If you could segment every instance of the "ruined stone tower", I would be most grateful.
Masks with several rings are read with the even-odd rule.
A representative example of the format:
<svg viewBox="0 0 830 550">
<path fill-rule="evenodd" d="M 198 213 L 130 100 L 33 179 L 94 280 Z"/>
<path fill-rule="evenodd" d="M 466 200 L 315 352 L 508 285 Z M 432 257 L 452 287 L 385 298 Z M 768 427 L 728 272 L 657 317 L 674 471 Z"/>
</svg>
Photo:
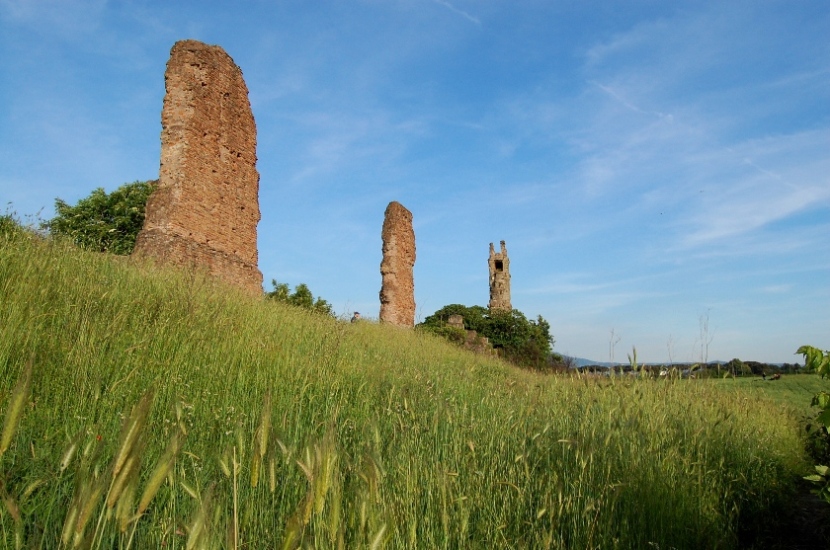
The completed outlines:
<svg viewBox="0 0 830 550">
<path fill-rule="evenodd" d="M 163 262 L 206 269 L 211 274 L 256 294 L 262 294 L 262 275 L 258 268 L 257 235 L 256 231 L 260 216 L 258 200 L 259 176 L 256 166 L 256 127 L 241 70 L 221 47 L 207 45 L 194 40 L 183 40 L 173 46 L 165 74 L 166 93 L 163 101 L 160 176 L 157 188 L 148 200 L 144 225 L 137 238 L 134 255 L 155 257 Z"/>
<path fill-rule="evenodd" d="M 403 327 L 413 327 L 415 314 L 414 285 L 413 268 L 416 256 L 415 241 L 411 212 L 399 203 L 394 201 L 387 206 L 382 231 L 382 247 L 383 257 L 380 267 L 382 279 L 382 287 L 380 293 L 380 321 Z"/>
<path fill-rule="evenodd" d="M 500 241 L 501 251 L 497 254 L 494 249 L 493 243 L 490 243 L 489 256 L 489 275 L 490 295 L 489 308 L 493 310 L 512 310 L 510 291 L 510 284 L 509 261 L 505 244 L 505 241 Z"/>
</svg>

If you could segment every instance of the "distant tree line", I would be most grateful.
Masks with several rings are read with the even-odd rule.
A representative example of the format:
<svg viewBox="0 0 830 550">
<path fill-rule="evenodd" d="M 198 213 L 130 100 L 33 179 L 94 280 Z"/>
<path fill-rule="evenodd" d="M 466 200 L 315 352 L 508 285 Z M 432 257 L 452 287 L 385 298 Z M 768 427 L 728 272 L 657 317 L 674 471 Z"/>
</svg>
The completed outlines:
<svg viewBox="0 0 830 550">
<path fill-rule="evenodd" d="M 690 363 L 652 363 L 639 365 L 636 369 L 627 364 L 618 364 L 610 365 L 606 363 L 577 366 L 571 364 L 571 368 L 584 372 L 602 373 L 607 372 L 611 369 L 618 372 L 627 372 L 637 371 L 642 374 L 656 376 L 664 372 L 676 372 L 684 375 L 693 375 L 697 378 L 707 378 L 729 376 L 736 377 L 747 376 L 771 376 L 777 374 L 807 374 L 812 372 L 798 363 L 789 363 L 777 364 L 752 361 L 745 361 L 735 358 L 728 362 Z M 573 362 L 572 358 L 565 358 L 567 363 L 569 359 Z"/>
</svg>

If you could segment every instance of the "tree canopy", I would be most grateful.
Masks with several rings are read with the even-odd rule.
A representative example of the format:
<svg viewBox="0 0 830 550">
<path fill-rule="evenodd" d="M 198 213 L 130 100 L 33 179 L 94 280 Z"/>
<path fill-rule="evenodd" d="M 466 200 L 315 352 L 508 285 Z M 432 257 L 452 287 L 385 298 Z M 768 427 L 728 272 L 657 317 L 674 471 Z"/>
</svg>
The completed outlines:
<svg viewBox="0 0 830 550">
<path fill-rule="evenodd" d="M 267 298 L 280 301 L 321 313 L 334 316 L 333 307 L 327 301 L 320 297 L 315 298 L 306 284 L 302 283 L 297 285 L 292 293 L 287 283 L 279 283 L 274 279 L 272 279 L 273 290 L 265 294 Z"/>
<path fill-rule="evenodd" d="M 102 188 L 97 188 L 87 197 L 80 200 L 74 207 L 58 197 L 55 202 L 56 216 L 42 225 L 54 235 L 63 235 L 70 239 L 77 245 L 85 249 L 122 255 L 130 255 L 135 245 L 136 237 L 143 225 L 147 200 L 154 189 L 156 181 L 136 181 L 121 186 L 109 194 Z"/>
</svg>

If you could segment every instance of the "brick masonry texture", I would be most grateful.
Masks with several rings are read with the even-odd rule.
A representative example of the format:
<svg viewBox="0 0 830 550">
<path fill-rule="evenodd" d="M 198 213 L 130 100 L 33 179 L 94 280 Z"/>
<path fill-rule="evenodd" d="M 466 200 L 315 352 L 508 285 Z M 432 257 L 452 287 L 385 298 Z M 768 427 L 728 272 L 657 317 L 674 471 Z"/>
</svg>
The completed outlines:
<svg viewBox="0 0 830 550">
<path fill-rule="evenodd" d="M 380 321 L 403 327 L 413 327 L 415 315 L 414 284 L 413 269 L 416 257 L 415 240 L 411 212 L 399 203 L 394 201 L 387 206 L 382 231 L 382 247 L 383 257 L 380 267 L 382 279 L 382 287 L 380 293 Z"/>
<path fill-rule="evenodd" d="M 161 153 L 159 185 L 148 201 L 143 229 L 138 235 L 134 255 L 153 257 L 163 262 L 204 269 L 214 276 L 256 294 L 262 294 L 262 275 L 258 268 L 257 227 L 260 217 L 258 198 L 259 174 L 256 168 L 256 127 L 241 70 L 221 47 L 208 45 L 192 40 L 183 40 L 173 46 L 165 75 L 165 93 L 162 114 Z"/>
</svg>

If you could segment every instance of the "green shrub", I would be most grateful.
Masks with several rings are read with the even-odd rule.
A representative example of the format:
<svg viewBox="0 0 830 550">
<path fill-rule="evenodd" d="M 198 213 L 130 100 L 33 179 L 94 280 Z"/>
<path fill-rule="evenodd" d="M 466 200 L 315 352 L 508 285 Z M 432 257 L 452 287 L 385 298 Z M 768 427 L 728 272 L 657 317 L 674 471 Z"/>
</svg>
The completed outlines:
<svg viewBox="0 0 830 550">
<path fill-rule="evenodd" d="M 466 340 L 466 330 L 448 325 L 442 325 L 440 326 L 418 326 L 417 329 L 434 334 L 457 344 L 463 344 Z"/>
<path fill-rule="evenodd" d="M 9 236 L 17 234 L 23 230 L 23 229 L 19 221 L 12 214 L 8 214 L 0 215 L 0 236 Z"/>
<path fill-rule="evenodd" d="M 807 446 L 808 450 L 814 458 L 827 458 L 830 442 L 828 442 L 828 429 L 830 429 L 830 393 L 822 390 L 813 397 L 811 406 L 819 408 L 816 420 L 820 427 L 816 428 L 808 427 L 808 439 Z M 810 346 L 801 346 L 796 352 L 804 356 L 806 371 L 818 373 L 823 379 L 830 377 L 830 351 L 826 351 Z M 815 492 L 830 504 L 830 467 L 824 464 L 815 465 L 815 473 L 805 478 L 817 484 L 818 488 Z"/>
<path fill-rule="evenodd" d="M 320 297 L 315 298 L 306 284 L 302 283 L 296 286 L 292 293 L 288 284 L 284 283 L 279 283 L 274 279 L 272 279 L 273 291 L 265 293 L 267 298 L 279 301 L 331 316 L 334 316 L 334 310 L 330 303 Z"/>
<path fill-rule="evenodd" d="M 442 308 L 426 318 L 418 327 L 456 341 L 455 333 L 445 330 L 450 315 L 459 315 L 463 317 L 465 329 L 475 331 L 481 336 L 488 338 L 493 347 L 500 350 L 504 357 L 515 364 L 541 370 L 547 369 L 551 362 L 551 349 L 555 341 L 550 332 L 550 325 L 542 316 L 538 316 L 536 321 L 530 321 L 520 310 L 491 310 L 478 305 L 469 307 L 458 304 L 451 304 Z"/>
<path fill-rule="evenodd" d="M 146 203 L 155 186 L 155 181 L 137 181 L 123 185 L 108 195 L 103 188 L 96 189 L 87 197 L 80 200 L 74 207 L 57 197 L 55 202 L 56 216 L 42 225 L 53 234 L 66 236 L 79 247 L 89 250 L 124 255 L 130 254 L 135 246 L 136 237 L 143 226 Z"/>
</svg>

